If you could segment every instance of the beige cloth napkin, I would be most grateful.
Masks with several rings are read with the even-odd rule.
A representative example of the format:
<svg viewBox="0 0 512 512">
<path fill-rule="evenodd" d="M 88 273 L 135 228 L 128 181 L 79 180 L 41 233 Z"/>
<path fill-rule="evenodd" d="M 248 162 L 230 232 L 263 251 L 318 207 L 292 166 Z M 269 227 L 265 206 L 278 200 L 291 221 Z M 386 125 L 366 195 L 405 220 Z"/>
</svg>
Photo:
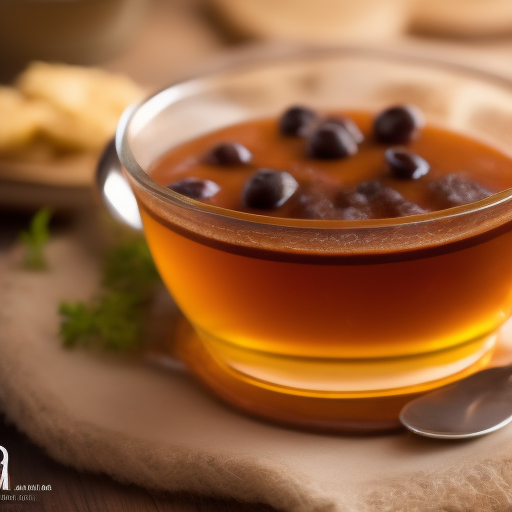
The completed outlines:
<svg viewBox="0 0 512 512">
<path fill-rule="evenodd" d="M 223 405 L 198 386 L 186 372 L 156 368 L 139 361 L 62 349 L 58 337 L 57 303 L 63 298 L 73 300 L 87 297 L 95 290 L 98 263 L 87 241 L 72 235 L 53 239 L 49 251 L 50 271 L 39 273 L 24 271 L 20 265 L 20 250 L 16 249 L 0 261 L 0 407 L 14 423 L 59 461 L 81 469 L 108 474 L 117 479 L 154 489 L 193 492 L 250 502 L 263 502 L 289 512 L 451 511 L 503 512 L 512 510 L 512 426 L 486 437 L 466 442 L 444 442 L 418 438 L 406 433 L 369 437 L 352 437 L 304 433 L 277 427 L 248 418 Z"/>
</svg>

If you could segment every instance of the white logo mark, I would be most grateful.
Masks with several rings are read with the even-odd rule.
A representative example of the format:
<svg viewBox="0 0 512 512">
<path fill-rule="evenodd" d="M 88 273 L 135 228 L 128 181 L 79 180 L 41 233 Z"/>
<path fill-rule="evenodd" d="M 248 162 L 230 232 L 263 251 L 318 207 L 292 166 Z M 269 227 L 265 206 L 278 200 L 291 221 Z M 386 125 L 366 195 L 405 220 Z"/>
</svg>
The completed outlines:
<svg viewBox="0 0 512 512">
<path fill-rule="evenodd" d="M 0 446 L 0 451 L 3 456 L 0 462 L 1 473 L 0 474 L 0 490 L 9 490 L 8 462 L 8 452 L 4 447 Z"/>
</svg>

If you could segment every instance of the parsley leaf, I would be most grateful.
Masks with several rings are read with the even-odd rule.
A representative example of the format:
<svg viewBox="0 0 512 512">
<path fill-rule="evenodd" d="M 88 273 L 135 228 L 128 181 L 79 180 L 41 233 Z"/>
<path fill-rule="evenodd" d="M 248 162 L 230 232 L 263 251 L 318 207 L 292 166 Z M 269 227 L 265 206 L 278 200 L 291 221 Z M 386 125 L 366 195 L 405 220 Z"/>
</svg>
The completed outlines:
<svg viewBox="0 0 512 512">
<path fill-rule="evenodd" d="M 33 270 L 43 270 L 47 268 L 47 264 L 44 253 L 44 249 L 50 238 L 49 224 L 52 214 L 48 208 L 43 208 L 36 213 L 32 219 L 28 230 L 20 232 L 19 240 L 25 245 L 24 265 L 26 269 Z"/>
<path fill-rule="evenodd" d="M 160 279 L 145 240 L 141 236 L 127 240 L 113 248 L 106 256 L 103 272 L 101 292 L 90 303 L 80 302 L 73 303 L 62 301 L 59 310 L 61 317 L 60 333 L 65 347 L 92 346 L 105 350 L 116 351 L 135 349 L 140 347 L 142 330 L 148 307 L 154 290 Z"/>
<path fill-rule="evenodd" d="M 106 256 L 103 274 L 102 284 L 106 288 L 121 292 L 134 293 L 144 296 L 153 291 L 154 284 L 158 282 L 160 278 L 145 239 L 141 237 L 136 237 L 118 245 L 110 250 Z"/>
</svg>

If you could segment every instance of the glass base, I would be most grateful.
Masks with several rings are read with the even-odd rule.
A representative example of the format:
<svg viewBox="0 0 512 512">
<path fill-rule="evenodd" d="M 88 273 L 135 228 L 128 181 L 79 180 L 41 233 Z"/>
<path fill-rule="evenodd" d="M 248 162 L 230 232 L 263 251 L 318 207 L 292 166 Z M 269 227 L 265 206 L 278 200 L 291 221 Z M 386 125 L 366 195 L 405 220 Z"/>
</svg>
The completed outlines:
<svg viewBox="0 0 512 512">
<path fill-rule="evenodd" d="M 285 425 L 326 432 L 367 433 L 395 430 L 400 427 L 398 418 L 401 408 L 409 401 L 421 394 L 459 379 L 488 365 L 496 339 L 496 334 L 455 347 L 433 353 L 389 359 L 320 360 L 286 357 L 252 351 L 198 335 L 188 323 L 184 322 L 180 327 L 176 342 L 175 352 L 195 376 L 220 398 L 232 405 L 252 415 Z"/>
</svg>

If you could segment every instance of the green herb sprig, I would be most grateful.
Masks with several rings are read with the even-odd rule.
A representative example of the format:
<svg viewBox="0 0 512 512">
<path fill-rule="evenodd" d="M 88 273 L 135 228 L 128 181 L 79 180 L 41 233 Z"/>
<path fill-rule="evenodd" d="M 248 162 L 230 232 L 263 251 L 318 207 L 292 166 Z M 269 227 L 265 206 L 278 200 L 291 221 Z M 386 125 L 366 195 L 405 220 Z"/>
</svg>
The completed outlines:
<svg viewBox="0 0 512 512">
<path fill-rule="evenodd" d="M 119 351 L 140 348 L 142 330 L 148 306 L 155 288 L 160 279 L 147 245 L 143 238 L 137 237 L 124 242 L 111 249 L 107 255 L 103 270 L 101 293 L 88 303 L 62 301 L 58 309 L 61 316 L 60 334 L 65 347 L 89 346 L 109 351 Z"/>
<path fill-rule="evenodd" d="M 53 214 L 49 208 L 43 208 L 35 214 L 30 223 L 28 230 L 20 232 L 19 238 L 25 247 L 25 251 L 23 263 L 24 267 L 30 270 L 44 270 L 48 267 L 44 250 L 50 238 L 49 223 Z"/>
</svg>

